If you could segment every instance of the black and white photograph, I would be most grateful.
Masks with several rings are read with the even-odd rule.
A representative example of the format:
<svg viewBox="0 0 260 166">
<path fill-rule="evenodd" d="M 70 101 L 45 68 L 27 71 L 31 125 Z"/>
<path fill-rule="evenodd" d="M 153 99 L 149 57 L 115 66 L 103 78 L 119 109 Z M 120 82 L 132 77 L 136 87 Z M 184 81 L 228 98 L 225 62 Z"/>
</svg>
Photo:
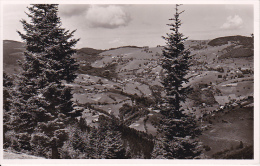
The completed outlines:
<svg viewBox="0 0 260 166">
<path fill-rule="evenodd" d="M 22 2 L 2 0 L 1 5 L 1 80 L 1 159 L 0 164 L 17 164 L 31 161 L 36 164 L 55 161 L 68 164 L 72 161 L 85 163 L 137 162 L 158 164 L 175 162 L 200 163 L 227 162 L 231 164 L 259 164 L 259 4 L 259 0 L 217 2 L 209 3 L 205 1 L 193 3 L 189 1 L 142 1 L 134 3 L 130 1 L 99 1 L 61 1 L 47 2 L 30 1 Z"/>
</svg>

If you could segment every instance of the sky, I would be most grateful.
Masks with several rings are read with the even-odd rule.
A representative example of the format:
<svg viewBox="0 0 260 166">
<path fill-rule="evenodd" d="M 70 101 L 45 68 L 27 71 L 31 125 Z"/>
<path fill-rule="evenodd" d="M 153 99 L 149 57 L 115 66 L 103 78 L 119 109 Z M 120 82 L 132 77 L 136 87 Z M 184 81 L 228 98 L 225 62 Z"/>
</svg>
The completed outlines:
<svg viewBox="0 0 260 166">
<path fill-rule="evenodd" d="M 74 35 L 75 38 L 80 38 L 80 41 L 77 43 L 76 48 L 89 47 L 97 49 L 107 49 L 122 46 L 132 45 L 139 46 L 148 46 L 153 47 L 159 45 L 165 45 L 165 40 L 161 37 L 171 32 L 169 26 L 165 25 L 173 22 L 168 19 L 174 17 L 175 9 L 175 4 L 119 4 L 94 5 L 88 4 L 60 4 L 58 16 L 62 19 L 62 27 L 68 30 L 77 30 Z M 254 9 L 253 5 L 247 4 L 185 4 L 179 7 L 180 11 L 184 10 L 180 17 L 182 24 L 180 31 L 186 38 L 194 40 L 206 40 L 224 36 L 238 35 L 249 36 L 254 32 Z M 22 41 L 16 30 L 23 32 L 22 24 L 20 22 L 21 18 L 30 21 L 25 13 L 26 7 L 30 4 L 3 4 L 3 40 L 11 40 Z"/>
</svg>

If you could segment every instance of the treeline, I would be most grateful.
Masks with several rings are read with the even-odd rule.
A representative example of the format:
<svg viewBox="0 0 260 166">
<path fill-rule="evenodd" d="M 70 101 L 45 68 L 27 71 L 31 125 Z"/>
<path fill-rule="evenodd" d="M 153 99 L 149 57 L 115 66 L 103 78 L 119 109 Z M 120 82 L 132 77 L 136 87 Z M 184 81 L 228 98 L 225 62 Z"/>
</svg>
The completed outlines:
<svg viewBox="0 0 260 166">
<path fill-rule="evenodd" d="M 114 48 L 110 48 L 109 50 L 113 50 L 121 48 L 140 48 L 140 49 L 144 47 L 132 46 L 128 45 L 130 46 L 123 46 Z"/>
</svg>

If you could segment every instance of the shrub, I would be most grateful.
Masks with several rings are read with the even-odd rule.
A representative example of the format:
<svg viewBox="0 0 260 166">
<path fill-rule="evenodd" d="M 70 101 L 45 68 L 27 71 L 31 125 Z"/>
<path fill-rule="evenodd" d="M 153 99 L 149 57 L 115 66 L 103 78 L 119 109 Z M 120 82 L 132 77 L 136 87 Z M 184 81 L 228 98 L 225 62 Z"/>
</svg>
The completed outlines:
<svg viewBox="0 0 260 166">
<path fill-rule="evenodd" d="M 12 130 L 11 131 L 7 131 L 5 134 L 5 138 L 6 142 L 4 142 L 4 147 L 10 147 L 10 148 L 15 150 L 18 151 L 20 150 L 19 140 L 16 133 Z"/>
<path fill-rule="evenodd" d="M 240 150 L 233 152 L 235 153 L 228 154 L 223 158 L 226 159 L 253 159 L 254 157 L 254 151 L 253 146 L 250 146 L 246 147 Z"/>
<path fill-rule="evenodd" d="M 204 145 L 203 147 L 206 151 L 210 151 L 211 149 L 211 147 L 207 145 Z"/>
<path fill-rule="evenodd" d="M 240 143 L 237 147 L 237 149 L 241 149 L 245 146 L 243 146 L 243 142 L 241 140 Z"/>
<path fill-rule="evenodd" d="M 19 140 L 19 145 L 21 149 L 27 150 L 31 150 L 31 148 L 30 141 L 31 137 L 27 132 L 25 133 L 19 133 L 18 138 L 19 138 L 18 142 Z"/>
<path fill-rule="evenodd" d="M 43 133 L 33 133 L 31 137 L 30 144 L 32 148 L 33 150 L 34 148 L 33 154 L 39 156 L 43 156 L 47 158 L 48 158 L 52 157 L 50 156 L 51 152 L 49 148 L 49 145 L 50 141 L 48 136 Z"/>
<path fill-rule="evenodd" d="M 72 141 L 66 141 L 63 146 L 59 149 L 60 153 L 62 159 L 78 159 L 80 155 L 80 151 L 79 150 L 75 150 L 72 145 L 71 142 Z"/>
</svg>

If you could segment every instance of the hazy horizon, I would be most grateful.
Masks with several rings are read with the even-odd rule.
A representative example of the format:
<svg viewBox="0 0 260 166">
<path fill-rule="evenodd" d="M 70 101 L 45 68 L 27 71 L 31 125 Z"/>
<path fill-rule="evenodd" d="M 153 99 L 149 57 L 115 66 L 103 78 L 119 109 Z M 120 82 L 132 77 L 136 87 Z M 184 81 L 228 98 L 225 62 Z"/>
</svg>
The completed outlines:
<svg viewBox="0 0 260 166">
<path fill-rule="evenodd" d="M 130 46 L 143 47 L 147 45 L 139 45 L 141 46 L 135 45 L 122 45 L 120 46 L 119 44 L 119 46 L 108 48 L 103 49 L 101 48 L 97 48 L 85 46 L 79 48 L 77 47 L 76 49 L 86 48 L 90 48 L 98 50 L 108 50 L 114 48 L 125 47 Z M 196 39 L 187 39 L 187 41 L 203 41 L 214 40 L 212 39 L 206 39 L 202 40 Z M 22 41 L 15 40 L 9 39 L 3 39 L 3 41 L 9 41 L 7 40 L 11 41 L 20 42 L 24 42 Z M 235 36 L 244 36 L 242 35 L 229 35 L 225 36 L 222 36 L 214 38 L 214 39 L 222 37 Z M 153 47 L 157 47 L 157 45 L 155 46 L 148 46 L 152 48 Z M 166 46 L 166 44 L 162 44 L 164 45 L 159 45 L 162 46 Z M 250 37 L 250 35 L 246 36 L 244 37 Z"/>
</svg>

